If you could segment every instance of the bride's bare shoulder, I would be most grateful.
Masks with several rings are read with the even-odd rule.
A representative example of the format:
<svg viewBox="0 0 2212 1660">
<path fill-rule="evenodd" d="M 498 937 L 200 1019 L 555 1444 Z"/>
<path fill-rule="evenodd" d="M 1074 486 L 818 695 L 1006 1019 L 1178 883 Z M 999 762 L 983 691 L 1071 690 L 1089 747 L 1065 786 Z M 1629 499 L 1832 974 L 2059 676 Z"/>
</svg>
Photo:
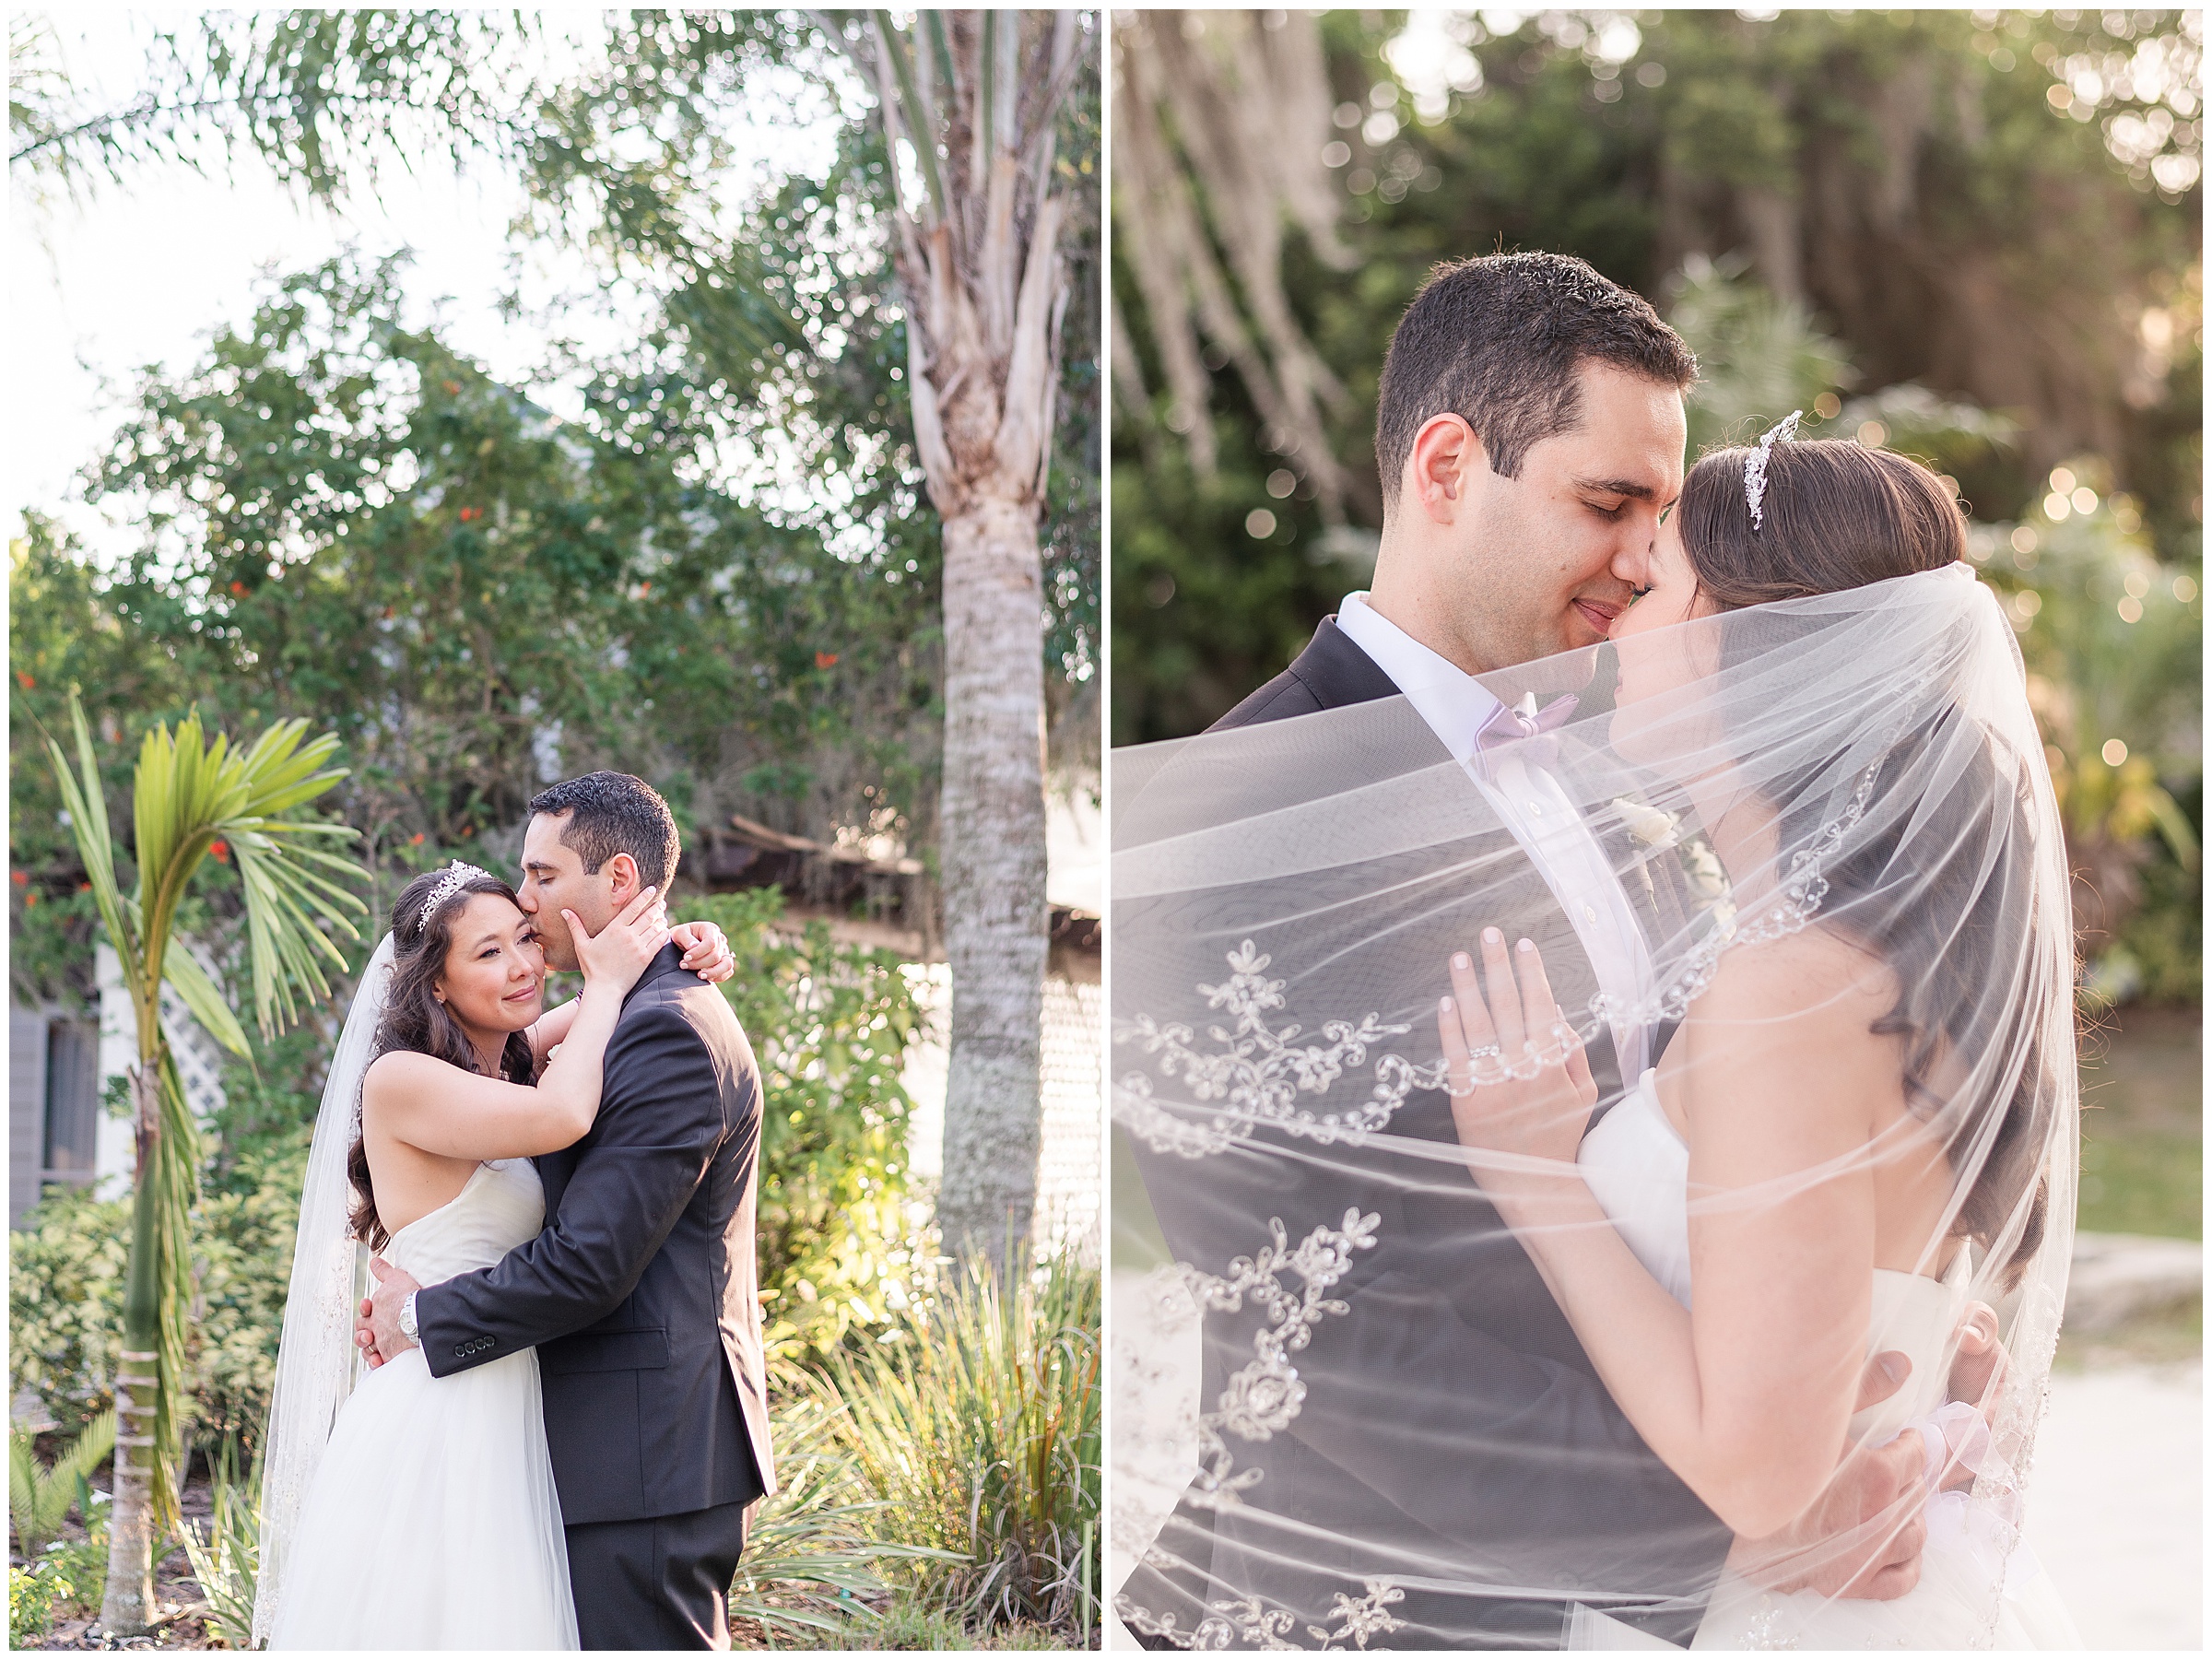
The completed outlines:
<svg viewBox="0 0 2212 1660">
<path fill-rule="evenodd" d="M 365 1117 L 373 1112 L 382 1114 L 394 1106 L 418 1101 L 425 1093 L 458 1078 L 475 1076 L 435 1056 L 415 1051 L 395 1049 L 375 1057 L 362 1074 L 362 1107 Z"/>
<path fill-rule="evenodd" d="M 1897 973 L 1880 956 L 1843 929 L 1816 924 L 1775 937 L 1746 942 L 1724 950 L 1695 1012 L 1712 1018 L 1802 1019 L 1865 1029 L 1896 1006 L 1900 986 Z"/>
</svg>

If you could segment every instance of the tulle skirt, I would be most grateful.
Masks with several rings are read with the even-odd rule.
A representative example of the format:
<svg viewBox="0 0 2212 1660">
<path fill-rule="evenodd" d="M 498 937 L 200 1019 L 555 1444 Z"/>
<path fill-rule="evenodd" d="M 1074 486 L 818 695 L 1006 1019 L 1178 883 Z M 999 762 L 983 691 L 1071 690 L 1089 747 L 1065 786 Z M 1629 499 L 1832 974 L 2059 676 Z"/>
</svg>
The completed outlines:
<svg viewBox="0 0 2212 1660">
<path fill-rule="evenodd" d="M 1733 1574 L 1724 1575 L 1692 1645 L 1696 1648 L 2077 1649 L 2083 1646 L 2078 1631 L 2032 1550 L 2011 1528 L 1971 1506 L 1964 1492 L 1946 1492 L 1930 1501 L 1921 1577 L 1913 1591 L 1893 1600 L 1829 1599 L 1809 1592 L 1778 1594 L 1762 1591 Z"/>
<path fill-rule="evenodd" d="M 342 1408 L 300 1516 L 270 1644 L 275 1649 L 578 1649 L 579 1645 L 559 1507 L 546 1442 L 536 1355 L 528 1349 L 442 1379 L 432 1378 L 418 1348 L 369 1374 Z"/>
</svg>

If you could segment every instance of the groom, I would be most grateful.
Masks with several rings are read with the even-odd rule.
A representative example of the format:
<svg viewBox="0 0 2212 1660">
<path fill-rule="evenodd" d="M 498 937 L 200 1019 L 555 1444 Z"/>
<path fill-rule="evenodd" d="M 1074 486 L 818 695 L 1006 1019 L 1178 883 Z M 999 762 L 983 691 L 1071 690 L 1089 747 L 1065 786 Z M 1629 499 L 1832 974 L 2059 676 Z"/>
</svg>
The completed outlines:
<svg viewBox="0 0 2212 1660">
<path fill-rule="evenodd" d="M 1402 1193 L 1360 1179 L 1357 1165 L 1288 1157 L 1261 1163 L 1293 1233 L 1351 1210 L 1381 1212 L 1380 1240 L 1341 1290 L 1346 1313 L 1315 1325 L 1302 1373 L 1355 1380 L 1380 1409 L 1339 1406 L 1320 1383 L 1264 1455 L 1267 1474 L 1232 1506 L 1186 1499 L 1124 1588 L 1126 1622 L 1152 1647 L 1207 1621 L 1361 1586 L 1322 1584 L 1293 1541 L 1311 1535 L 1428 1562 L 1526 1560 L 1535 1540 L 1557 1558 L 1540 1564 L 1549 1585 L 1606 1584 L 1615 1546 L 1642 1563 L 1651 1612 L 1622 1611 L 1636 1631 L 1540 1596 L 1409 1584 L 1370 1646 L 1563 1646 L 1571 1631 L 1611 1631 L 1610 1647 L 1688 1642 L 1723 1561 L 1750 1554 L 1646 1448 L 1605 1391 L 1532 1263 L 1472 1183 Z M 1500 707 L 1473 677 L 1599 642 L 1636 594 L 1660 519 L 1681 488 L 1692 354 L 1646 303 L 1572 257 L 1524 253 L 1442 265 L 1399 324 L 1382 376 L 1375 428 L 1386 515 L 1371 590 L 1348 595 L 1295 661 L 1216 724 L 1236 728 L 1401 695 L 1442 749 L 1464 759 Z M 1918 1438 L 1854 1459 L 1792 1537 L 1761 1544 L 1768 1556 L 1849 1536 L 1812 1585 L 1827 1594 L 1894 1598 L 1918 1580 Z M 1586 872 L 1612 868 L 1594 846 L 1562 860 L 1560 829 L 1513 823 L 1513 802 L 1498 807 L 1532 866 L 1529 917 L 1494 919 L 1537 935 L 1564 976 L 1634 1007 L 1644 948 L 1624 895 L 1593 889 Z M 1216 1274 L 1244 1243 L 1220 1232 L 1232 1171 L 1138 1150 L 1147 1187 L 1174 1255 Z M 1661 1033 L 1623 1027 L 1591 1046 L 1606 1100 L 1655 1060 Z M 1206 1330 L 1206 1408 L 1252 1347 L 1236 1320 L 1214 1316 Z M 1411 1097 L 1391 1126 L 1398 1136 L 1453 1139 L 1442 1095 Z M 1877 1377 L 1864 1399 L 1896 1387 Z"/>
<path fill-rule="evenodd" d="M 632 987 L 605 1054 L 601 1106 L 592 1130 L 571 1148 L 535 1160 L 546 1193 L 544 1231 L 491 1267 L 426 1288 L 378 1259 L 379 1284 L 357 1336 L 372 1336 L 376 1364 L 420 1342 L 430 1373 L 441 1378 L 535 1345 L 582 1642 L 588 1649 L 727 1648 L 726 1603 L 753 1503 L 774 1491 L 754 1248 L 761 1083 L 746 1037 L 720 993 L 680 966 L 677 948 L 666 946 Z M 681 853 L 675 822 L 659 794 L 631 775 L 602 771 L 552 786 L 531 802 L 519 893 L 554 968 L 579 967 L 564 908 L 595 934 L 647 885 L 665 893 Z"/>
</svg>

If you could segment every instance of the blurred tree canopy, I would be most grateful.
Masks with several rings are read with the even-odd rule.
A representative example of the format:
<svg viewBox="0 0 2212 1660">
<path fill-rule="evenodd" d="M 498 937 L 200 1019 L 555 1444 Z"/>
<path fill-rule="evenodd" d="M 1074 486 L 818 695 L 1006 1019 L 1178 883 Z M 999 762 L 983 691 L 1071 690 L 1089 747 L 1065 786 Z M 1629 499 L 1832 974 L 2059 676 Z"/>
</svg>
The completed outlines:
<svg viewBox="0 0 2212 1660">
<path fill-rule="evenodd" d="M 942 718 L 939 523 L 924 494 L 901 385 L 908 355 L 889 270 L 888 170 L 824 25 L 806 14 L 636 14 L 607 31 L 604 55 L 554 77 L 523 50 L 527 31 L 470 13 L 224 14 L 162 39 L 143 98 L 124 111 L 78 110 L 65 80 L 23 81 L 11 103 L 11 171 L 48 198 L 143 184 L 145 169 L 258 154 L 303 193 L 338 201 L 410 154 L 513 171 L 530 194 L 514 239 L 560 234 L 596 253 L 605 287 L 567 302 L 644 313 L 628 349 L 590 359 L 560 342 L 561 313 L 545 315 L 546 359 L 525 383 L 502 383 L 409 307 L 405 256 L 349 255 L 267 279 L 252 319 L 215 330 L 198 361 L 147 369 L 125 395 L 114 441 L 85 470 L 85 499 L 135 536 L 128 554 L 94 564 L 51 514 L 31 511 L 11 557 L 11 792 L 18 996 L 88 990 L 90 927 L 52 784 L 26 748 L 76 683 L 117 759 L 147 725 L 196 704 L 220 725 L 300 713 L 340 732 L 353 775 L 333 800 L 389 885 L 454 854 L 497 859 L 544 781 L 604 764 L 641 772 L 668 795 L 688 839 L 737 813 L 825 842 L 873 838 L 934 861 Z M 1100 510 L 1096 216 L 1078 213 L 1063 236 L 1072 285 L 1044 536 L 1047 683 L 1061 755 L 1095 767 Z M 784 69 L 829 86 L 841 119 L 833 160 L 819 175 L 749 184 L 724 124 L 748 78 Z M 1069 101 L 1057 164 L 1078 180 L 1098 172 L 1096 82 Z"/>
<path fill-rule="evenodd" d="M 1806 407 L 1811 431 L 1901 449 L 1948 475 L 1975 521 L 1974 550 L 2020 630 L 2083 884 L 2077 907 L 2102 990 L 2193 998 L 2200 983 L 2202 498 L 2201 14 L 2161 12 L 1677 12 L 1123 14 L 1115 20 L 1114 431 L 1113 741 L 1126 745 L 1196 732 L 1289 661 L 1345 592 L 1366 585 L 1381 517 L 1372 452 L 1373 398 L 1391 331 L 1435 263 L 1502 248 L 1572 252 L 1653 300 L 1699 351 L 1704 380 L 1690 400 L 1692 453 Z M 1247 274 L 1269 261 L 1273 289 Z"/>
<path fill-rule="evenodd" d="M 2201 566 L 2199 24 L 2194 13 L 1264 13 L 1243 36 L 1208 14 L 1126 15 L 1116 26 L 1114 334 L 1116 338 L 1114 741 L 1143 741 L 1196 731 L 1287 662 L 1359 571 L 1381 512 L 1371 457 L 1372 397 L 1391 330 L 1435 262 L 1503 247 L 1573 252 L 1675 314 L 1693 262 L 1738 260 L 1745 280 L 1835 340 L 1835 384 L 1865 397 L 1902 383 L 2008 422 L 2009 441 L 1959 459 L 1962 491 L 1979 516 L 2008 522 L 2033 507 L 2053 467 L 2092 454 L 2135 508 L 2159 559 Z M 1226 134 L 1313 150 L 1270 165 L 1271 178 L 1325 169 L 1332 194 L 1318 207 L 1298 182 L 1279 183 L 1272 218 L 1288 319 L 1257 317 L 1249 284 L 1217 284 L 1206 267 L 1236 273 L 1252 214 L 1218 198 L 1247 177 Z M 1343 395 L 1315 400 L 1326 453 L 1253 386 L 1252 365 L 1301 361 L 1309 352 Z M 1182 248 L 1181 210 L 1132 194 L 1136 180 L 1186 178 L 1202 249 Z M 1324 78 L 1275 72 L 1301 55 L 1275 36 L 1316 34 Z"/>
</svg>

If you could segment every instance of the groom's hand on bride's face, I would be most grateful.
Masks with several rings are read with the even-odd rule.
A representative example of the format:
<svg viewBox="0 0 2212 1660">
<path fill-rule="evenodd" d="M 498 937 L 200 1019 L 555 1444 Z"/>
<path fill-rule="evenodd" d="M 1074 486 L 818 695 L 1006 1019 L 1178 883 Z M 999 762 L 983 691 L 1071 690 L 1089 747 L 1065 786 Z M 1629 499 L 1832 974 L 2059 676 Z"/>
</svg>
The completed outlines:
<svg viewBox="0 0 2212 1660">
<path fill-rule="evenodd" d="M 371 1258 L 371 1276 L 377 1282 L 372 1295 L 360 1301 L 355 1331 L 355 1342 L 365 1350 L 371 1368 L 378 1367 L 418 1345 L 400 1331 L 398 1320 L 406 1297 L 421 1288 L 406 1271 L 395 1268 L 380 1257 Z"/>
</svg>

